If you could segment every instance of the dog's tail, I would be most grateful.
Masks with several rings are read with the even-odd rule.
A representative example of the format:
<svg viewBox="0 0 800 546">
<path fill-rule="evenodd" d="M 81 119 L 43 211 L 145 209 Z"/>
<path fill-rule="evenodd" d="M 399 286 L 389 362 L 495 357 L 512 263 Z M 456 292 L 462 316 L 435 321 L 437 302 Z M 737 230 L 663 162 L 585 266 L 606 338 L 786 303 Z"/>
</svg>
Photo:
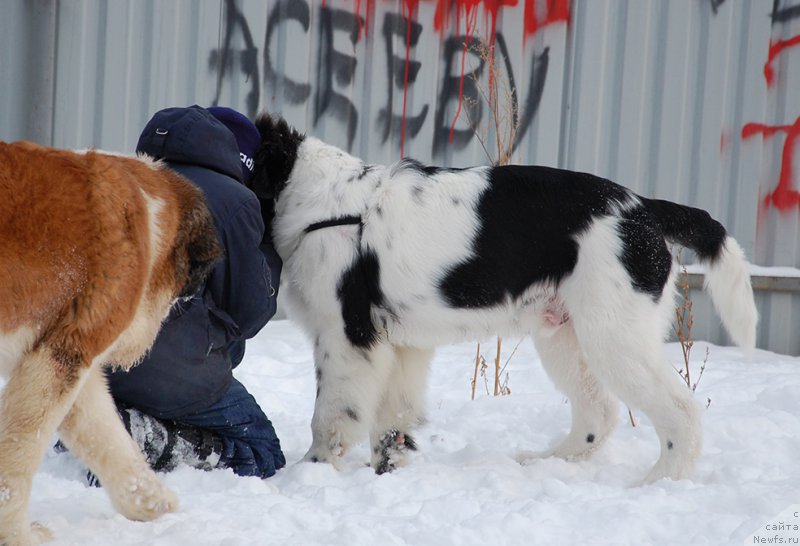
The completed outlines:
<svg viewBox="0 0 800 546">
<path fill-rule="evenodd" d="M 704 286 L 709 293 L 726 329 L 735 343 L 742 348 L 751 349 L 755 346 L 758 317 L 744 251 L 734 238 L 730 236 L 722 225 L 703 210 L 665 201 L 642 198 L 644 205 L 656 218 L 666 239 L 692 249 L 707 269 Z"/>
</svg>

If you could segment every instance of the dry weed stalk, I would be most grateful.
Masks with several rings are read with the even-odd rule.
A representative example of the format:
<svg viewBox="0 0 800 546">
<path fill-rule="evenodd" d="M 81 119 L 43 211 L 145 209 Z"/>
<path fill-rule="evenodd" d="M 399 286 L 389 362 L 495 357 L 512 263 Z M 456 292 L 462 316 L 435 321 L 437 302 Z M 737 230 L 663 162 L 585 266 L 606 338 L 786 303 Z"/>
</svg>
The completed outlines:
<svg viewBox="0 0 800 546">
<path fill-rule="evenodd" d="M 515 90 L 511 87 L 508 77 L 505 73 L 501 75 L 498 71 L 494 47 L 478 41 L 471 45 L 470 49 L 477 54 L 488 68 L 488 83 L 484 84 L 478 79 L 477 72 L 473 71 L 471 76 L 480 95 L 480 99 L 488 105 L 490 116 L 490 120 L 487 127 L 479 127 L 470 116 L 470 108 L 465 110 L 469 123 L 484 152 L 489 160 L 495 165 L 505 165 L 511 163 L 519 125 L 519 115 L 517 103 L 514 97 Z M 489 146 L 489 129 L 493 129 L 496 157 L 491 153 Z"/>
<path fill-rule="evenodd" d="M 497 70 L 494 48 L 480 42 L 475 42 L 470 46 L 488 67 L 488 84 L 484 85 L 473 72 L 473 77 L 482 100 L 488 105 L 490 114 L 489 127 L 482 129 L 469 118 L 469 121 L 475 135 L 490 161 L 496 165 L 504 165 L 511 162 L 519 121 L 517 105 L 507 76 L 500 77 Z M 494 364 L 494 396 L 511 394 L 508 372 L 503 376 L 506 367 L 518 348 L 519 342 L 505 363 L 501 367 L 502 337 L 498 336 Z M 489 395 L 486 361 L 480 353 L 480 345 L 478 343 L 472 385 L 472 397 L 474 401 L 478 374 L 484 378 Z M 488 148 L 489 129 L 493 130 L 497 155 L 495 159 Z M 468 119 L 470 109 L 465 109 Z"/>
<path fill-rule="evenodd" d="M 683 369 L 677 369 L 678 373 L 692 392 L 696 392 L 698 384 L 704 373 L 708 359 L 709 351 L 707 346 L 705 355 L 697 376 L 696 380 L 692 383 L 690 364 L 690 355 L 694 342 L 692 338 L 693 316 L 693 304 L 690 295 L 689 277 L 685 266 L 681 265 L 682 270 L 681 277 L 681 294 L 682 300 L 681 305 L 675 307 L 676 319 L 675 332 L 681 347 L 683 359 Z M 707 407 L 711 402 L 710 398 L 707 400 Z"/>
<path fill-rule="evenodd" d="M 480 352 L 480 343 L 478 343 L 475 361 L 475 366 L 473 378 L 471 384 L 472 390 L 471 395 L 471 399 L 474 400 L 475 398 L 478 375 L 480 374 L 485 377 L 485 373 L 486 363 L 483 357 Z"/>
<path fill-rule="evenodd" d="M 693 304 L 690 293 L 689 276 L 686 267 L 678 261 L 682 271 L 680 284 L 681 292 L 681 303 L 675 307 L 676 322 L 674 326 L 674 330 L 681 347 L 683 360 L 683 369 L 675 369 L 692 392 L 696 392 L 698 384 L 704 373 L 710 352 L 707 346 L 704 358 L 695 381 L 691 381 L 690 356 L 694 343 L 692 338 L 693 318 Z M 632 426 L 636 426 L 632 412 L 628 410 Z M 708 397 L 706 407 L 710 406 L 712 400 Z"/>
<path fill-rule="evenodd" d="M 502 366 L 500 365 L 501 357 L 502 340 L 498 336 L 497 345 L 497 351 L 494 362 L 494 385 L 493 396 L 508 395 L 512 394 L 509 385 L 510 374 L 505 371 L 510 361 L 517 351 L 523 339 L 519 340 L 511 353 Z M 481 354 L 480 343 L 477 343 L 474 372 L 471 384 L 472 389 L 471 400 L 475 399 L 478 378 L 479 374 L 483 379 L 487 396 L 492 394 L 489 388 L 489 382 L 487 372 L 489 366 L 486 360 Z"/>
</svg>

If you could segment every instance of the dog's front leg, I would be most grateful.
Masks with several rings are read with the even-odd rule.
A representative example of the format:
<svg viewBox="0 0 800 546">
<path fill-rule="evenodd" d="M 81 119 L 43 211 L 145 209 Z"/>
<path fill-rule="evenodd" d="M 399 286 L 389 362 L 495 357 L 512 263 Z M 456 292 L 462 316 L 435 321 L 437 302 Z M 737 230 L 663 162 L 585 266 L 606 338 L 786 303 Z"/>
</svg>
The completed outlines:
<svg viewBox="0 0 800 546">
<path fill-rule="evenodd" d="M 371 449 L 371 463 L 377 474 L 393 471 L 397 467 L 405 465 L 409 451 L 416 451 L 416 443 L 411 433 L 425 418 L 425 398 L 429 366 L 434 350 L 409 347 L 395 347 L 395 359 L 391 374 L 386 384 L 377 414 L 377 419 L 370 433 Z"/>
<path fill-rule="evenodd" d="M 177 509 L 178 503 L 175 494 L 164 486 L 145 461 L 136 443 L 124 428 L 108 389 L 102 369 L 96 365 L 92 370 L 70 411 L 59 429 L 60 436 L 71 452 L 83 460 L 98 477 L 100 482 L 107 491 L 115 508 L 127 518 L 139 521 L 147 521 Z"/>
<path fill-rule="evenodd" d="M 341 333 L 326 332 L 316 337 L 314 350 L 317 385 L 317 393 L 312 423 L 312 445 L 304 457 L 307 461 L 337 463 L 340 457 L 352 446 L 364 438 L 374 422 L 378 405 L 394 362 L 394 353 L 392 347 L 381 342 L 370 348 L 357 347 L 350 343 L 342 331 Z"/>
</svg>

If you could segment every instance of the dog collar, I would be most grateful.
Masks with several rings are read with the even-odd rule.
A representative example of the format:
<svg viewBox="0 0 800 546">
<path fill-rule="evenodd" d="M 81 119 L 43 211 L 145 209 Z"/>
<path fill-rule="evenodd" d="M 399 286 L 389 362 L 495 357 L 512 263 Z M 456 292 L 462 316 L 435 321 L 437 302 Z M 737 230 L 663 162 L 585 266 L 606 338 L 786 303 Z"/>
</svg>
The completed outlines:
<svg viewBox="0 0 800 546">
<path fill-rule="evenodd" d="M 357 225 L 361 224 L 361 216 L 345 216 L 322 221 L 311 224 L 304 230 L 306 234 L 321 229 L 344 225 Z"/>
</svg>

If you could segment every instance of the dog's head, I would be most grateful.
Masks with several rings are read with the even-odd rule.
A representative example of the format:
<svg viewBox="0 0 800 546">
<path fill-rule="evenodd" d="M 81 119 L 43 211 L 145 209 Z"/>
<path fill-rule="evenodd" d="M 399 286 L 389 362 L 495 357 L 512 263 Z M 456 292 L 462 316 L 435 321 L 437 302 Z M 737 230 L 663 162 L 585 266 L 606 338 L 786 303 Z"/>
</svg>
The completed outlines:
<svg viewBox="0 0 800 546">
<path fill-rule="evenodd" d="M 255 155 L 254 172 L 247 186 L 257 195 L 260 202 L 263 219 L 268 232 L 274 215 L 274 207 L 275 201 L 286 186 L 297 157 L 297 151 L 305 137 L 293 128 L 281 117 L 262 112 L 256 119 L 255 124 L 259 131 L 261 140 Z"/>
<path fill-rule="evenodd" d="M 281 116 L 273 116 L 265 112 L 257 117 L 255 124 L 259 131 L 261 140 L 260 144 L 256 152 L 254 170 L 249 186 L 261 200 L 276 200 L 286 185 L 297 158 L 297 151 L 305 137 L 293 128 Z"/>
</svg>

